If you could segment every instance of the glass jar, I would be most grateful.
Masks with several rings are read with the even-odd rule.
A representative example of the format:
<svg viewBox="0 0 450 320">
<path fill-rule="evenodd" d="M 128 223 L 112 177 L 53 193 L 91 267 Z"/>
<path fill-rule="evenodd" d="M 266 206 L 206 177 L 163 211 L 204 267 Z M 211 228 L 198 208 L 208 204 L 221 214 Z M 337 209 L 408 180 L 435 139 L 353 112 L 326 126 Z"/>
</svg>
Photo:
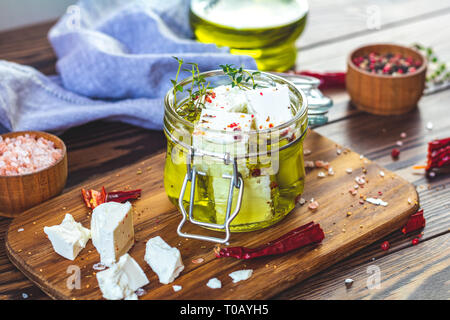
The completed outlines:
<svg viewBox="0 0 450 320">
<path fill-rule="evenodd" d="M 297 50 L 294 43 L 304 30 L 309 8 L 306 0 L 191 0 L 190 13 L 190 19 L 192 30 L 199 41 L 207 43 L 214 43 L 220 46 L 230 47 L 230 52 L 234 54 L 252 56 L 256 62 L 259 70 L 268 71 L 286 71 L 295 65 Z"/>
<path fill-rule="evenodd" d="M 188 95 L 185 90 L 174 95 L 173 89 L 168 92 L 165 98 L 164 132 L 167 138 L 167 150 L 164 173 L 164 183 L 166 192 L 171 202 L 177 206 L 183 216 L 177 232 L 182 236 L 224 243 L 228 240 L 230 233 L 256 230 L 270 226 L 282 219 L 295 207 L 296 201 L 303 192 L 305 173 L 303 158 L 303 142 L 308 125 L 307 108 L 307 100 L 303 92 L 299 91 L 292 83 L 278 76 L 262 72 L 254 77 L 255 83 L 260 87 L 272 87 L 278 85 L 288 85 L 291 107 L 294 112 L 291 120 L 273 128 L 257 131 L 235 132 L 207 129 L 200 131 L 189 117 L 182 117 L 176 110 L 187 101 Z M 183 233 L 181 229 L 186 220 L 207 228 L 226 232 L 225 238 L 215 238 Z M 211 88 L 229 84 L 229 77 L 220 70 L 201 73 Z M 186 89 L 191 86 L 192 77 L 178 83 Z"/>
</svg>

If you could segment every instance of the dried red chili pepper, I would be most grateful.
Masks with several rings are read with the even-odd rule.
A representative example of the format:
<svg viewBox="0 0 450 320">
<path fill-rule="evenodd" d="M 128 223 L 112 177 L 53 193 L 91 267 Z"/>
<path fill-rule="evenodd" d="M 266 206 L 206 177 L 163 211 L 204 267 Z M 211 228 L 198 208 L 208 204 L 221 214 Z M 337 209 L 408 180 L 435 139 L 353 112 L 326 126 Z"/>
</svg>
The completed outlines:
<svg viewBox="0 0 450 320">
<path fill-rule="evenodd" d="M 440 168 L 450 164 L 450 137 L 445 139 L 435 140 L 428 144 L 428 149 L 427 164 L 426 171 L 429 171 L 434 168 Z"/>
<path fill-rule="evenodd" d="M 90 192 L 82 188 L 81 190 L 83 201 L 84 199 L 85 205 L 89 208 L 91 208 L 91 201 L 90 203 L 91 197 Z"/>
<path fill-rule="evenodd" d="M 128 200 L 133 200 L 138 199 L 141 195 L 141 189 L 136 189 L 138 190 L 124 191 L 108 192 L 107 195 L 106 199 L 107 202 L 111 201 L 116 202 L 124 202 Z"/>
<path fill-rule="evenodd" d="M 406 234 L 416 230 L 424 228 L 425 226 L 426 221 L 423 215 L 423 209 L 410 216 L 410 217 L 406 224 L 402 229 L 402 233 Z"/>
<path fill-rule="evenodd" d="M 450 138 L 441 139 L 432 141 L 428 143 L 427 164 L 424 166 L 414 166 L 413 169 L 425 169 L 426 173 L 428 177 L 433 177 L 436 172 L 446 172 L 443 167 L 450 168 Z"/>
<path fill-rule="evenodd" d="M 141 195 L 141 189 L 134 190 L 128 191 L 123 191 L 107 192 L 103 186 L 101 192 L 91 189 L 89 190 L 81 189 L 82 197 L 87 207 L 93 209 L 103 203 L 112 201 L 115 202 L 124 202 L 128 200 L 133 200 L 138 199 Z"/>
<path fill-rule="evenodd" d="M 307 224 L 293 230 L 292 230 L 281 237 L 257 248 L 237 247 L 229 247 L 216 250 L 216 257 L 233 257 L 239 259 L 248 259 L 265 256 L 280 254 L 288 252 L 313 243 L 320 243 L 325 237 L 324 233 L 319 224 L 312 222 Z"/>
<path fill-rule="evenodd" d="M 302 71 L 297 71 L 299 72 L 295 72 L 295 74 L 315 77 L 316 78 L 320 80 L 321 84 L 319 85 L 319 89 L 338 88 L 345 88 L 346 86 L 346 73 L 344 72 L 322 72 Z"/>
</svg>

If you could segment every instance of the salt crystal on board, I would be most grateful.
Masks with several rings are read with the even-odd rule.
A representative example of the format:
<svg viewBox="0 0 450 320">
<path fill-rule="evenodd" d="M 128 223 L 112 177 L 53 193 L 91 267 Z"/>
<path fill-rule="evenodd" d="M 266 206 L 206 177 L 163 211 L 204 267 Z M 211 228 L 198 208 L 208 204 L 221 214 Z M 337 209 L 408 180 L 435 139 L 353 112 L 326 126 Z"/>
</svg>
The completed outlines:
<svg viewBox="0 0 450 320">
<path fill-rule="evenodd" d="M 351 287 L 354 281 L 353 279 L 348 278 L 346 279 L 345 280 L 345 284 L 347 289 Z"/>
<path fill-rule="evenodd" d="M 177 292 L 181 290 L 182 288 L 182 286 L 178 285 L 174 285 L 172 286 L 174 291 Z"/>
<path fill-rule="evenodd" d="M 381 199 L 367 198 L 366 201 L 372 204 L 384 206 L 386 206 L 389 204 Z"/>
</svg>

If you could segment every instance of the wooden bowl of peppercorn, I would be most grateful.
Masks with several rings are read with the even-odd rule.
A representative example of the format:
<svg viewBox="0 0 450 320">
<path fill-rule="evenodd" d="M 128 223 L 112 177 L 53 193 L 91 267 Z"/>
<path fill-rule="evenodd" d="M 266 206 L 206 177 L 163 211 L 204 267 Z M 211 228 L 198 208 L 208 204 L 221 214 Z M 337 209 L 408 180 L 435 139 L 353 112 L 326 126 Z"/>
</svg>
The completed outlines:
<svg viewBox="0 0 450 320">
<path fill-rule="evenodd" d="M 353 104 L 359 109 L 366 112 L 378 115 L 397 115 L 406 113 L 415 108 L 423 93 L 425 85 L 427 62 L 425 57 L 419 52 L 414 49 L 408 47 L 392 44 L 373 44 L 361 47 L 353 51 L 349 56 L 347 62 L 346 88 L 351 98 Z"/>
</svg>

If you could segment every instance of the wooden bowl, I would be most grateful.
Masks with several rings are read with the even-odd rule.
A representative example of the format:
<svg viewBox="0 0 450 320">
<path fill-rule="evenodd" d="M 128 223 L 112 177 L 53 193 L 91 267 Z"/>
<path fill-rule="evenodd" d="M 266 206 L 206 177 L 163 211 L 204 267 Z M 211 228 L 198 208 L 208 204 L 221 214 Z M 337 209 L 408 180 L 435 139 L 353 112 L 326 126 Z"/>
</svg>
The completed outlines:
<svg viewBox="0 0 450 320">
<path fill-rule="evenodd" d="M 422 54 L 415 50 L 407 47 L 391 44 L 374 44 L 361 47 L 353 51 L 349 56 L 347 62 L 346 88 L 351 98 L 353 104 L 359 109 L 377 115 L 396 115 L 403 114 L 415 108 L 423 93 L 425 83 L 427 63 L 426 59 Z M 388 75 L 382 75 L 370 73 L 360 68 L 353 63 L 353 58 L 361 56 L 372 52 L 383 54 L 391 53 L 401 55 L 422 61 L 422 65 L 414 72 L 403 75 L 396 76 Z"/>
<path fill-rule="evenodd" d="M 66 147 L 63 141 L 57 137 L 48 133 L 36 131 L 25 131 L 23 132 L 14 132 L 1 135 L 4 138 L 11 138 L 26 134 L 34 135 L 37 137 L 42 137 L 54 143 L 56 147 L 62 149 L 63 153 L 63 157 L 53 165 L 49 167 L 33 173 L 15 176 L 0 176 L 0 216 L 10 217 L 14 217 L 25 210 L 45 201 L 50 198 L 55 196 L 62 192 L 67 180 L 68 170 L 67 154 Z"/>
</svg>

